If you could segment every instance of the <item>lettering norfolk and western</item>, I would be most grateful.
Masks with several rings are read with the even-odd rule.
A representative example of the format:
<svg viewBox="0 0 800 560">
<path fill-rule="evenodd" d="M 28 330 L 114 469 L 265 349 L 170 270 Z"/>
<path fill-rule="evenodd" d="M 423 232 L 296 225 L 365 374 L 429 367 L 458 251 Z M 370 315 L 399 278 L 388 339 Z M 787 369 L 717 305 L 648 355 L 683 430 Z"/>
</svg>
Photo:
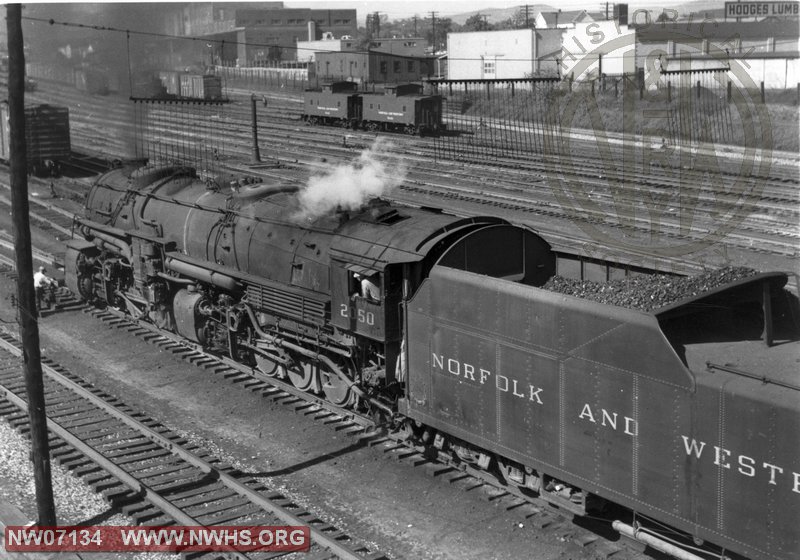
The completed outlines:
<svg viewBox="0 0 800 560">
<path fill-rule="evenodd" d="M 436 353 L 432 353 L 432 368 L 448 375 L 473 382 L 479 385 L 493 385 L 499 391 L 530 402 L 536 405 L 543 405 L 545 400 L 544 389 L 527 382 L 520 383 L 517 379 L 474 365 Z M 792 492 L 800 494 L 800 473 L 787 471 L 783 467 L 740 454 L 734 464 L 729 460 L 732 454 L 730 450 L 717 446 L 713 446 L 712 460 L 719 468 L 733 470 L 743 476 L 755 478 L 760 470 L 768 475 L 768 484 L 775 485 L 781 476 L 788 476 Z M 575 416 L 580 420 L 621 432 L 630 437 L 638 436 L 638 425 L 635 419 L 627 416 L 619 416 L 617 412 L 609 411 L 603 408 L 594 409 L 586 402 Z M 701 460 L 706 443 L 681 435 L 687 456 L 694 456 L 697 460 Z"/>
</svg>

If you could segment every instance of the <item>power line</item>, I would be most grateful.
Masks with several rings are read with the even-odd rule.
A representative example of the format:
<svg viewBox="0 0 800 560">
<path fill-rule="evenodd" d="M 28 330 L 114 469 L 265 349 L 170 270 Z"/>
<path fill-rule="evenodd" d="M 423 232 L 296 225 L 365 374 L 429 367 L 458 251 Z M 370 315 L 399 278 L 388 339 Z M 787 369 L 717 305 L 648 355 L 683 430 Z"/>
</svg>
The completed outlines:
<svg viewBox="0 0 800 560">
<path fill-rule="evenodd" d="M 22 17 L 23 20 L 62 26 L 125 34 L 130 37 L 135 35 L 166 39 L 190 41 L 206 43 L 215 43 L 221 45 L 231 42 L 223 39 L 215 39 L 192 37 L 154 32 L 132 30 L 113 27 L 61 21 L 49 19 L 30 17 Z M 268 43 L 242 42 L 236 41 L 237 44 L 252 47 L 270 47 L 276 45 Z M 433 21 L 433 45 L 436 50 L 435 35 L 435 23 L 438 12 L 431 10 L 430 14 Z M 315 48 L 305 48 L 294 46 L 277 45 L 281 48 L 316 52 Z M 503 60 L 523 62 L 543 59 L 527 58 L 505 58 Z M 479 61 L 481 58 L 455 57 L 450 57 L 450 60 L 469 61 Z M 606 60 L 614 58 L 624 58 L 625 55 L 613 55 L 604 52 L 602 57 Z M 364 54 L 371 52 L 368 49 L 363 51 L 347 51 Z M 588 54 L 579 53 L 584 57 Z M 406 56 L 405 58 L 419 58 Z M 404 55 L 393 55 L 401 57 Z"/>
</svg>

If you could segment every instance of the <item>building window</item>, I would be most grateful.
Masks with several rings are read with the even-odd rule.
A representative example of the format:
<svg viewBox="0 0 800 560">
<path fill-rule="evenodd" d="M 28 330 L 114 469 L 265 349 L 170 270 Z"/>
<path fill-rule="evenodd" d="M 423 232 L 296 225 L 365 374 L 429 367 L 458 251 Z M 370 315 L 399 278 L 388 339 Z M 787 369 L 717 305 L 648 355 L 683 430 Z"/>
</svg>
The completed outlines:
<svg viewBox="0 0 800 560">
<path fill-rule="evenodd" d="M 407 61 L 407 72 L 412 73 L 414 72 L 414 61 Z"/>
<path fill-rule="evenodd" d="M 397 74 L 401 72 L 401 62 L 399 61 L 394 61 L 393 66 L 393 72 Z"/>
<path fill-rule="evenodd" d="M 271 25 L 281 25 L 282 21 L 281 19 L 272 19 L 271 23 L 273 24 Z"/>
<path fill-rule="evenodd" d="M 484 61 L 484 67 L 483 69 L 484 75 L 494 75 L 495 73 L 495 62 L 493 61 Z"/>
<path fill-rule="evenodd" d="M 408 47 L 412 47 L 416 46 L 416 42 L 406 42 L 405 41 L 404 46 Z"/>
<path fill-rule="evenodd" d="M 386 74 L 388 70 L 388 66 L 387 61 L 381 61 L 380 64 L 380 73 L 385 74 Z"/>
</svg>

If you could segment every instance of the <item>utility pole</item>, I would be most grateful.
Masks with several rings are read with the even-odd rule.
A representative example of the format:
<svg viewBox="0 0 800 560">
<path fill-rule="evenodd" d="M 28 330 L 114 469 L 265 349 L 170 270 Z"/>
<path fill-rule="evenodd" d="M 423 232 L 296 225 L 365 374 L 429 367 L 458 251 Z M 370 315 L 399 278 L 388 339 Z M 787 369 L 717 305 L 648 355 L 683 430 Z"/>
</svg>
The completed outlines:
<svg viewBox="0 0 800 560">
<path fill-rule="evenodd" d="M 531 5 L 526 5 L 524 6 L 523 6 L 525 14 L 525 28 L 529 28 L 530 26 L 530 20 L 529 18 Z"/>
<path fill-rule="evenodd" d="M 372 27 L 371 31 L 373 37 L 379 37 L 380 33 L 380 12 L 375 11 L 372 15 Z"/>
<path fill-rule="evenodd" d="M 431 10 L 430 14 L 432 19 L 432 40 L 433 54 L 437 53 L 436 36 L 436 18 L 437 12 Z"/>
<path fill-rule="evenodd" d="M 29 215 L 25 126 L 24 87 L 25 67 L 21 18 L 21 4 L 7 4 L 7 34 L 9 61 L 8 86 L 10 141 L 10 173 L 13 231 L 17 272 L 17 286 L 19 333 L 22 340 L 24 365 L 32 445 L 32 457 L 38 516 L 37 524 L 41 526 L 56 526 L 56 516 L 52 485 L 47 427 L 36 304 L 36 296 L 33 280 L 33 264 Z"/>
<path fill-rule="evenodd" d="M 418 17 L 416 14 L 413 16 L 414 28 L 414 37 L 416 37 L 418 36 L 417 31 L 417 25 Z"/>
<path fill-rule="evenodd" d="M 253 92 L 251 95 L 251 114 L 252 136 L 252 153 L 251 162 L 254 164 L 261 163 L 261 160 L 258 142 L 257 114 L 256 103 L 256 96 Z"/>
</svg>

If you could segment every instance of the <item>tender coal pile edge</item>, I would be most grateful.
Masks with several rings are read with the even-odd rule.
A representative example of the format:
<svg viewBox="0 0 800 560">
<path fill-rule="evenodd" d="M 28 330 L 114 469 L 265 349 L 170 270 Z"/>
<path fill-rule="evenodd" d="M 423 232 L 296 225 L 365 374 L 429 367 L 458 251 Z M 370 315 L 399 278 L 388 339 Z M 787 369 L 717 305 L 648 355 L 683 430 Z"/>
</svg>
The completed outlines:
<svg viewBox="0 0 800 560">
<path fill-rule="evenodd" d="M 542 287 L 548 290 L 611 305 L 644 311 L 650 311 L 674 303 L 683 299 L 704 293 L 731 282 L 755 275 L 758 271 L 745 267 L 725 267 L 720 269 L 692 276 L 680 277 L 661 275 L 642 275 L 604 282 L 568 279 L 560 276 L 554 276 Z"/>
</svg>

